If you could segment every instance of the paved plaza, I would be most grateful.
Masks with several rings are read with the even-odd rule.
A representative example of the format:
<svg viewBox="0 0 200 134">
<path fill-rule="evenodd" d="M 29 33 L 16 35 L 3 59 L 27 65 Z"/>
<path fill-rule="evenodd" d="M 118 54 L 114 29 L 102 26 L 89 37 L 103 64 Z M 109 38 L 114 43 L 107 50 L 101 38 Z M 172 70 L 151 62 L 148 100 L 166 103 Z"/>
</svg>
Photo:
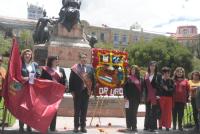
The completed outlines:
<svg viewBox="0 0 200 134">
<path fill-rule="evenodd" d="M 90 127 L 91 118 L 87 118 L 87 126 L 88 134 L 118 134 L 129 133 L 127 132 L 119 132 L 119 130 L 125 129 L 125 118 L 100 118 L 100 121 L 99 118 L 94 118 L 94 119 L 91 126 Z M 73 118 L 71 117 L 58 117 L 57 120 L 57 132 L 48 132 L 48 134 L 73 134 Z M 170 130 L 171 131 L 167 132 L 165 130 L 161 131 L 157 131 L 156 133 L 161 134 L 196 134 L 191 130 L 186 129 L 182 132 L 178 131 L 174 131 Z M 144 118 L 142 117 L 138 117 L 138 134 L 152 134 L 149 132 L 143 131 Z M 18 122 L 17 120 L 13 127 L 9 128 L 6 128 L 5 133 L 6 134 L 19 134 L 18 129 Z M 35 131 L 31 133 L 34 134 L 38 134 L 40 133 Z M 96 127 L 97 124 L 100 124 L 101 121 L 101 123 L 100 127 Z M 81 134 L 80 132 L 77 134 Z M 111 124 L 111 126 L 108 125 Z"/>
</svg>

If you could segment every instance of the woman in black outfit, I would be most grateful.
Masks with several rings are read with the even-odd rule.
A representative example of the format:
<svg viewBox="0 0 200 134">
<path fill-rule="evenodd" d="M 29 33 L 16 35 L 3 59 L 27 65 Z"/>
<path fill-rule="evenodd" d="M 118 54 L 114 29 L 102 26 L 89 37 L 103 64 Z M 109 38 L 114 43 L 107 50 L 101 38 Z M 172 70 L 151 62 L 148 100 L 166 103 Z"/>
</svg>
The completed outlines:
<svg viewBox="0 0 200 134">
<path fill-rule="evenodd" d="M 63 68 L 60 68 L 58 65 L 58 58 L 55 56 L 50 56 L 49 58 L 48 56 L 47 62 L 47 66 L 43 67 L 42 69 L 41 78 L 51 80 L 62 84 L 66 86 L 68 85 L 66 85 L 67 81 L 66 76 Z M 57 113 L 56 113 L 50 125 L 50 131 L 55 131 L 56 129 L 56 121 Z"/>
<path fill-rule="evenodd" d="M 140 103 L 141 95 L 142 92 L 140 75 L 138 66 L 135 65 L 130 68 L 130 69 L 128 78 L 126 83 L 124 87 L 124 95 L 126 106 L 125 105 L 126 111 L 126 120 L 127 130 L 129 131 L 133 131 L 137 132 L 137 117 L 138 107 Z"/>
<path fill-rule="evenodd" d="M 151 61 L 149 64 L 148 68 L 148 72 L 145 74 L 144 81 L 145 100 L 146 106 L 146 113 L 145 117 L 144 130 L 149 130 L 150 132 L 154 132 L 157 128 L 158 109 L 159 105 L 159 91 L 160 89 L 159 84 L 162 78 L 162 75 L 157 72 L 157 63 L 155 61 Z"/>
</svg>

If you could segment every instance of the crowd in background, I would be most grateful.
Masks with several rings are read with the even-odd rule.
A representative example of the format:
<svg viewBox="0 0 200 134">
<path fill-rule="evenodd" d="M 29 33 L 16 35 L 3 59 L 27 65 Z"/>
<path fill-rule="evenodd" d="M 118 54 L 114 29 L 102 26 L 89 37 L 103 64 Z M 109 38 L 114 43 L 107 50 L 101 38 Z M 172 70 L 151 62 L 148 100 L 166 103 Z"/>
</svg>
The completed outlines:
<svg viewBox="0 0 200 134">
<path fill-rule="evenodd" d="M 178 67 L 173 71 L 168 67 L 163 67 L 159 73 L 156 61 L 150 61 L 147 71 L 143 78 L 140 75 L 140 70 L 138 66 L 134 65 L 127 68 L 128 75 L 127 77 L 127 81 L 124 87 L 124 93 L 126 113 L 126 122 L 128 131 L 137 131 L 137 118 L 138 107 L 142 100 L 144 101 L 146 106 L 145 117 L 144 130 L 147 131 L 154 132 L 158 129 L 162 131 L 163 127 L 167 130 L 165 131 L 170 131 L 171 126 L 173 126 L 173 130 L 179 129 L 179 131 L 183 131 L 183 123 L 182 123 L 184 115 L 184 109 L 187 102 L 192 104 L 194 123 L 195 121 L 195 126 L 194 130 L 199 132 L 200 124 L 200 71 L 193 71 L 189 80 L 186 79 L 185 72 L 184 68 Z"/>
</svg>

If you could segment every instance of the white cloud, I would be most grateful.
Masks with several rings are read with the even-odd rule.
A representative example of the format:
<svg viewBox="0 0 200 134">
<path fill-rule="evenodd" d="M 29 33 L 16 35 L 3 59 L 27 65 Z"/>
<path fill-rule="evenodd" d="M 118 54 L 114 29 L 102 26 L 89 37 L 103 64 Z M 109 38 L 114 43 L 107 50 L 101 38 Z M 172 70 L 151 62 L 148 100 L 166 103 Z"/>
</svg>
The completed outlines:
<svg viewBox="0 0 200 134">
<path fill-rule="evenodd" d="M 106 24 L 109 26 L 129 29 L 130 25 L 131 25 L 137 22 L 146 30 L 154 31 L 167 32 L 175 32 L 177 26 L 182 25 L 196 25 L 199 27 L 200 21 L 190 21 L 186 19 L 193 19 L 200 18 L 198 14 L 200 2 L 199 0 L 82 0 L 81 15 L 81 19 L 87 20 L 90 24 L 95 25 L 101 26 L 101 24 Z M 60 0 L 0 0 L 1 5 L 0 6 L 0 15 L 18 17 L 26 18 L 27 11 L 26 7 L 27 2 L 35 4 L 43 5 L 47 12 L 48 16 L 58 16 L 58 13 L 62 5 Z M 183 21 L 175 21 L 172 23 L 167 23 L 173 19 L 175 20 L 181 17 L 187 18 Z M 160 27 L 154 27 L 157 25 L 163 25 Z"/>
</svg>

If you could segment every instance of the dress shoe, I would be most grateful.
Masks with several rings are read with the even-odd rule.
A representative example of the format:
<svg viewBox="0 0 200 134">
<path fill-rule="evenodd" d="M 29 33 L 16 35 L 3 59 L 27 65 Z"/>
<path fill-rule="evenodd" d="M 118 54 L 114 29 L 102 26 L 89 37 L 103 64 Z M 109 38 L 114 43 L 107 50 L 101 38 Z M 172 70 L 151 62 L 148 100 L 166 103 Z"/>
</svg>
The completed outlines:
<svg viewBox="0 0 200 134">
<path fill-rule="evenodd" d="M 19 134 L 23 134 L 24 132 L 24 128 L 20 128 L 19 130 Z"/>
<path fill-rule="evenodd" d="M 83 133 L 87 133 L 87 132 L 86 128 L 81 128 L 81 132 Z"/>
<path fill-rule="evenodd" d="M 78 128 L 74 128 L 73 132 L 76 133 L 80 132 L 79 131 Z"/>
<path fill-rule="evenodd" d="M 32 128 L 28 127 L 27 128 L 27 132 L 32 132 Z"/>
</svg>

